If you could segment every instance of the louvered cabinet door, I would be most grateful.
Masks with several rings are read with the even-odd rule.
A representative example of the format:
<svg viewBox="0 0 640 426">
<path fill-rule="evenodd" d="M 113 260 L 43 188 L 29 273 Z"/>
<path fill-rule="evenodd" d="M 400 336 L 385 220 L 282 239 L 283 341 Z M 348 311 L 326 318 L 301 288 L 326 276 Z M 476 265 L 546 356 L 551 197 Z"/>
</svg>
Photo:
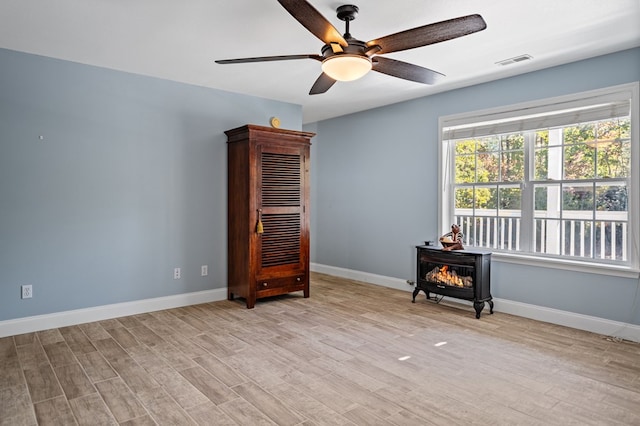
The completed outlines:
<svg viewBox="0 0 640 426">
<path fill-rule="evenodd" d="M 276 147 L 265 145 L 259 151 L 259 185 L 257 193 L 263 231 L 260 235 L 257 256 L 259 265 L 256 286 L 259 297 L 294 291 L 303 290 L 308 298 L 308 216 L 306 211 L 308 181 L 307 162 L 308 150 L 304 147 Z"/>
<path fill-rule="evenodd" d="M 272 296 L 302 291 L 305 298 L 309 296 L 309 159 L 311 140 L 315 133 L 270 128 L 253 125 L 246 125 L 225 132 L 228 138 L 228 282 L 228 299 L 233 301 L 235 297 L 245 298 L 247 308 L 253 308 L 257 299 Z"/>
</svg>

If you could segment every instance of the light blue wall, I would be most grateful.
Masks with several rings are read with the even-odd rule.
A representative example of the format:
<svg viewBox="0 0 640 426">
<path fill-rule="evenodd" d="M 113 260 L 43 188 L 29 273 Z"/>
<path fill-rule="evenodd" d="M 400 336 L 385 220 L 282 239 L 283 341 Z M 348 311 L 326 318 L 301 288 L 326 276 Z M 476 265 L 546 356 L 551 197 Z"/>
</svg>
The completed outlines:
<svg viewBox="0 0 640 426">
<path fill-rule="evenodd" d="M 267 125 L 271 115 L 280 117 L 284 128 L 301 129 L 301 106 L 287 104 L 0 49 L 0 320 L 11 319 L 128 301 L 226 287 L 226 138 L 223 131 L 249 123 Z M 33 284 L 33 299 L 20 300 L 20 285 Z M 182 267 L 182 280 L 173 280 L 173 267 Z M 200 277 L 200 265 L 209 264 L 209 276 Z"/>
<path fill-rule="evenodd" d="M 269 117 L 279 115 L 285 128 L 301 129 L 302 113 L 298 106 L 4 50 L 0 49 L 0 321 L 3 320 L 215 288 L 226 287 L 226 145 L 223 131 L 248 123 L 267 125 Z M 437 117 L 636 81 L 640 78 L 640 49 L 635 49 L 304 126 L 305 130 L 317 132 L 312 145 L 312 236 L 311 257 L 313 262 L 404 279 L 414 279 L 416 243 L 437 237 Z M 492 288 L 495 297 L 639 324 L 637 281 L 494 262 Z M 34 285 L 34 299 L 20 300 L 20 284 Z M 176 281 L 171 278 L 175 266 L 182 267 L 183 279 Z M 209 277 L 199 277 L 201 264 L 209 264 Z"/>
<path fill-rule="evenodd" d="M 312 201 L 312 262 L 403 279 L 415 279 L 415 246 L 426 239 L 435 239 L 443 230 L 437 229 L 438 117 L 584 91 L 640 80 L 640 48 L 621 52 L 423 98 L 316 123 L 305 127 L 316 131 Z M 611 277 L 494 262 L 492 269 L 492 293 L 495 297 L 640 325 L 638 301 L 638 280 Z"/>
</svg>

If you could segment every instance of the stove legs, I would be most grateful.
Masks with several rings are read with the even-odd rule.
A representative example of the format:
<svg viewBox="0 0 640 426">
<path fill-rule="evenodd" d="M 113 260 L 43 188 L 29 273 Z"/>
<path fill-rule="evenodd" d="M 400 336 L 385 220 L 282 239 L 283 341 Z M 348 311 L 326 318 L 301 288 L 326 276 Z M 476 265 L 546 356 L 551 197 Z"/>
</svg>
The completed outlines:
<svg viewBox="0 0 640 426">
<path fill-rule="evenodd" d="M 481 311 L 484 309 L 485 303 L 484 301 L 474 301 L 474 308 L 476 312 L 476 318 L 479 319 L 480 317 Z M 493 314 L 493 310 L 494 304 L 492 300 L 488 300 L 487 302 L 488 302 L 490 309 L 490 314 Z"/>
<path fill-rule="evenodd" d="M 413 292 L 413 293 L 412 303 L 415 303 L 415 299 L 421 289 L 417 287 L 416 287 Z M 425 294 L 427 294 L 427 298 L 429 298 L 428 293 Z"/>
<path fill-rule="evenodd" d="M 479 319 L 482 311 L 485 306 L 485 301 L 474 301 L 473 304 L 476 314 L 476 318 Z M 416 303 L 415 302 L 416 297 L 421 290 L 425 292 L 427 299 L 431 299 L 430 297 L 430 293 L 422 288 L 416 287 L 412 294 L 412 303 Z M 486 301 L 489 305 L 490 310 L 490 314 L 493 314 L 494 302 L 490 299 Z M 438 303 L 444 296 L 438 299 L 438 294 L 434 293 L 435 297 L 434 300 Z"/>
</svg>

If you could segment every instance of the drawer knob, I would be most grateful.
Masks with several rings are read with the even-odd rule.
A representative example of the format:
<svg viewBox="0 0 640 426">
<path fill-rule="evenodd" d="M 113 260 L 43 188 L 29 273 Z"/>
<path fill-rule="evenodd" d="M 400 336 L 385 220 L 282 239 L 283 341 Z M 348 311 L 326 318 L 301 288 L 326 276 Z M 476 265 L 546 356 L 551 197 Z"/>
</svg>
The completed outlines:
<svg viewBox="0 0 640 426">
<path fill-rule="evenodd" d="M 267 287 L 269 285 L 267 284 L 269 283 L 266 282 L 262 283 L 263 288 L 264 287 Z"/>
<path fill-rule="evenodd" d="M 299 282 L 302 280 L 300 279 L 302 278 L 298 277 L 295 279 Z"/>
</svg>

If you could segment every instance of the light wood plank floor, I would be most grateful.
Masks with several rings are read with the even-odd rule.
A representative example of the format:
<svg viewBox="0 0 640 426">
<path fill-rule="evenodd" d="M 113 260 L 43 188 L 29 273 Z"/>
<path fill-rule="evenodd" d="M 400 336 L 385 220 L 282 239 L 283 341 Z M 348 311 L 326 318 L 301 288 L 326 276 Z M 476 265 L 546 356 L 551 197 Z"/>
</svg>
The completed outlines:
<svg viewBox="0 0 640 426">
<path fill-rule="evenodd" d="M 471 307 L 426 301 L 422 292 L 414 305 L 409 293 L 313 273 L 310 299 L 295 294 L 259 301 L 254 310 L 246 310 L 242 300 L 217 302 L 14 336 L 0 339 L 0 425 L 64 424 L 181 425 L 470 425 L 640 425 L 640 345 L 499 313 L 489 316 L 486 308 L 478 321 Z"/>
</svg>

